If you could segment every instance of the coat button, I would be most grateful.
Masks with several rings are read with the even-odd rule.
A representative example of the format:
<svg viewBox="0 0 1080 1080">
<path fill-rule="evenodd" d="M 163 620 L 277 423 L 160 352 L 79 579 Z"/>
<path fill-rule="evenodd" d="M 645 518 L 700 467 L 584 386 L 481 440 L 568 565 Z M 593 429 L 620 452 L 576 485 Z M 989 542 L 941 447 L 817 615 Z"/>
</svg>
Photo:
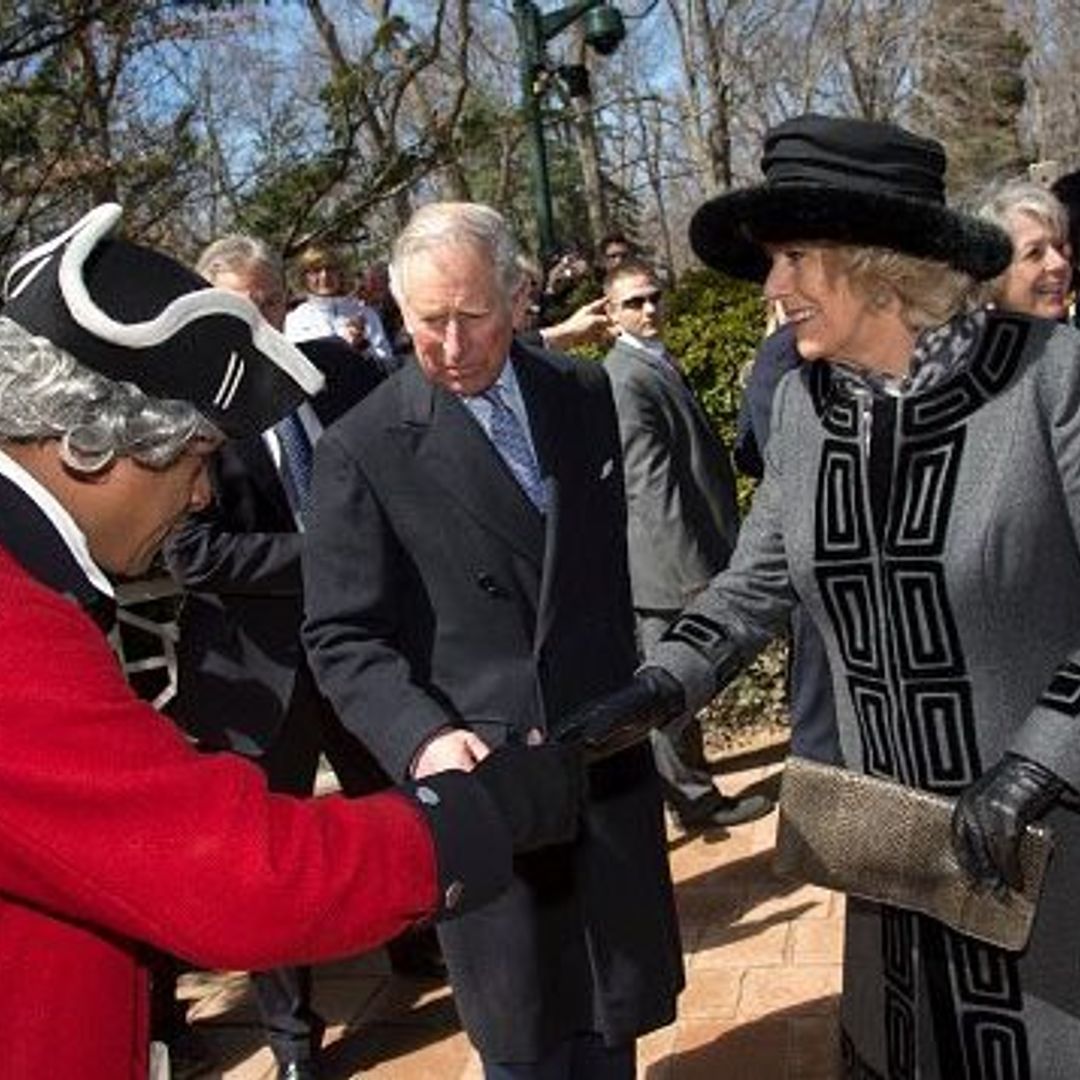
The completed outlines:
<svg viewBox="0 0 1080 1080">
<path fill-rule="evenodd" d="M 501 598 L 507 595 L 506 591 L 493 576 L 487 573 L 481 573 L 476 579 L 477 585 L 486 593 L 493 598 Z"/>
<path fill-rule="evenodd" d="M 460 881 L 454 881 L 446 888 L 444 896 L 445 906 L 448 910 L 452 910 L 456 908 L 461 901 L 464 891 L 464 884 Z"/>
<path fill-rule="evenodd" d="M 440 804 L 440 799 L 437 793 L 431 788 L 427 786 L 421 786 L 416 788 L 415 792 L 417 800 L 425 805 L 430 806 L 436 806 Z"/>
</svg>

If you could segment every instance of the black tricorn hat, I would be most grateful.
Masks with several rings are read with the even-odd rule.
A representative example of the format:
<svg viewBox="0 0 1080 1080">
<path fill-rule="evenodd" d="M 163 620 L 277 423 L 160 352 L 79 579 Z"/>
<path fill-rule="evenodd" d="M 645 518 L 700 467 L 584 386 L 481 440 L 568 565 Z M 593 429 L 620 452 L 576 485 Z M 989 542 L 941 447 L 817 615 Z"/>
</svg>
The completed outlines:
<svg viewBox="0 0 1080 1080">
<path fill-rule="evenodd" d="M 739 278 L 762 282 L 770 265 L 763 243 L 825 240 L 860 246 L 881 247 L 948 264 L 983 281 L 997 276 L 1011 261 L 1011 244 L 1006 233 L 994 225 L 948 208 L 945 203 L 945 153 L 941 144 L 889 123 L 807 114 L 781 123 L 767 132 L 761 164 L 765 183 L 719 196 L 703 204 L 692 217 L 689 230 L 692 249 L 708 265 Z"/>
<path fill-rule="evenodd" d="M 293 344 L 268 324 L 248 298 L 209 286 L 204 279 L 164 254 L 111 236 L 123 213 L 119 205 L 103 203 L 59 236 L 21 256 L 6 276 L 1 313 L 35 335 L 45 338 L 87 367 L 111 379 L 133 383 L 151 397 L 189 401 L 224 433 L 233 437 L 260 433 L 323 386 L 323 377 Z"/>
</svg>

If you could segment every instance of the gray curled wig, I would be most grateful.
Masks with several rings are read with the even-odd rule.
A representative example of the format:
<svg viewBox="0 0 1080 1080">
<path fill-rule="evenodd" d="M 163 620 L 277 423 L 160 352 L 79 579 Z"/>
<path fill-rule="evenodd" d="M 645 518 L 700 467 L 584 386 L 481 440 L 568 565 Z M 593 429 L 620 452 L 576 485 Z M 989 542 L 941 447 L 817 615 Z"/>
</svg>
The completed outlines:
<svg viewBox="0 0 1080 1080">
<path fill-rule="evenodd" d="M 151 468 L 164 468 L 177 460 L 193 438 L 220 441 L 223 435 L 188 402 L 150 398 L 132 383 L 113 381 L 94 372 L 46 339 L 32 335 L 10 319 L 0 316 L 0 441 L 25 442 L 58 439 L 63 463 L 77 472 L 92 473 L 104 469 L 117 458 L 128 456 Z"/>
</svg>

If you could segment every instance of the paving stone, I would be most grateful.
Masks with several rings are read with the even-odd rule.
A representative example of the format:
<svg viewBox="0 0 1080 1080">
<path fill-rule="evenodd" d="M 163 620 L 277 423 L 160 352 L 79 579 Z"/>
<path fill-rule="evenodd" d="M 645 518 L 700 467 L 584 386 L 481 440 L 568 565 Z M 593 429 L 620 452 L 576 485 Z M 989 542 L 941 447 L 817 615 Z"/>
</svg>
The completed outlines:
<svg viewBox="0 0 1080 1080">
<path fill-rule="evenodd" d="M 807 919 L 793 923 L 790 941 L 791 949 L 791 962 L 795 964 L 807 964 L 835 962 L 842 952 L 844 929 L 844 919 L 837 917 L 822 919 Z"/>
<path fill-rule="evenodd" d="M 835 997 L 840 992 L 841 979 L 840 966 L 836 964 L 821 964 L 796 967 L 768 968 L 748 968 L 744 974 L 737 1015 L 741 1018 L 765 1017 L 782 1011 L 795 1010 L 801 1013 L 826 1013 L 835 1008 Z"/>
<path fill-rule="evenodd" d="M 735 1017 L 740 994 L 743 972 L 742 968 L 733 967 L 729 968 L 704 968 L 695 972 L 679 1000 L 678 1013 L 680 1019 L 689 1020 L 708 1018 L 722 1018 L 729 1019 Z"/>
<path fill-rule="evenodd" d="M 783 920 L 775 923 L 759 926 L 749 923 L 736 926 L 729 925 L 707 928 L 702 935 L 691 965 L 691 971 L 720 967 L 779 966 L 784 963 L 789 924 Z"/>
</svg>

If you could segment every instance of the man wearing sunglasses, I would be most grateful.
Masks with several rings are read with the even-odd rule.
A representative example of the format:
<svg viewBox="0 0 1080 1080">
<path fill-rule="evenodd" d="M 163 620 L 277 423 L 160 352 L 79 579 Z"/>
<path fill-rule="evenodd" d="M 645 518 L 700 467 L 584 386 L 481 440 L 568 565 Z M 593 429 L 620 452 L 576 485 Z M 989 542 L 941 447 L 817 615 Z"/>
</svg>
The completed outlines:
<svg viewBox="0 0 1080 1080">
<path fill-rule="evenodd" d="M 714 431 L 674 358 L 663 345 L 663 292 L 654 270 L 644 262 L 629 258 L 610 270 L 604 283 L 608 316 L 619 335 L 604 361 L 613 388 L 622 442 L 628 510 L 628 540 L 631 580 L 639 643 L 643 654 L 655 643 L 682 606 L 727 564 L 738 530 L 735 482 L 727 450 Z M 718 791 L 705 764 L 700 725 L 691 713 L 651 733 L 654 754 L 668 804 L 684 828 L 726 827 L 755 819 L 772 809 L 769 800 L 759 794 L 733 799 Z"/>
</svg>

